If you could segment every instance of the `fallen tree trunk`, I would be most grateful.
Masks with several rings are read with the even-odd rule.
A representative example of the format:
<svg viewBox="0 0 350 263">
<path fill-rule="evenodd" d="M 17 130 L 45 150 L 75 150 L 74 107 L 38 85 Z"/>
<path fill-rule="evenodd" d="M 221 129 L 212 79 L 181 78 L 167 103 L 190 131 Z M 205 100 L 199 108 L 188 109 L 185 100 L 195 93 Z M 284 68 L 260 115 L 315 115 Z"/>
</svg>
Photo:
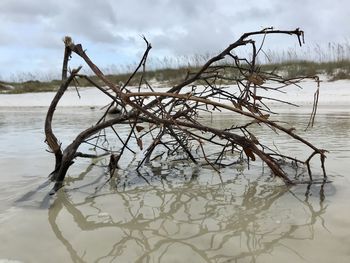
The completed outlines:
<svg viewBox="0 0 350 263">
<path fill-rule="evenodd" d="M 169 160 L 173 155 L 185 156 L 194 163 L 203 162 L 216 169 L 226 165 L 222 158 L 229 153 L 235 153 L 242 160 L 255 161 L 257 155 L 270 168 L 273 174 L 281 178 L 288 184 L 295 183 L 282 168 L 279 162 L 280 158 L 298 164 L 306 164 L 311 179 L 310 159 L 319 154 L 325 180 L 327 175 L 324 168 L 325 152 L 295 133 L 292 127 L 287 128 L 269 119 L 269 115 L 274 113 L 264 102 L 273 99 L 272 97 L 262 97 L 258 95 L 260 89 L 278 92 L 290 85 L 297 85 L 305 77 L 286 79 L 274 72 L 263 72 L 257 64 L 257 58 L 263 46 L 258 47 L 252 38 L 257 35 L 284 34 L 297 36 L 299 43 L 303 42 L 303 31 L 298 29 L 291 31 L 274 30 L 269 28 L 261 31 L 246 33 L 220 53 L 207 61 L 197 72 L 191 73 L 182 81 L 165 92 L 155 92 L 147 80 L 146 63 L 151 46 L 145 38 L 146 50 L 139 64 L 126 82 L 120 86 L 109 80 L 87 55 L 80 44 L 74 44 L 70 37 L 65 38 L 65 53 L 62 74 L 62 83 L 48 110 L 45 125 L 46 142 L 56 158 L 55 170 L 50 175 L 56 183 L 54 188 L 55 192 L 61 187 L 68 170 L 76 158 L 97 156 L 78 152 L 78 147 L 94 136 L 97 144 L 103 130 L 111 129 L 119 140 L 118 150 L 106 149 L 103 155 L 111 154 L 115 163 L 110 165 L 115 170 L 121 157 L 128 152 L 133 155 L 140 150 L 145 156 L 138 161 L 137 170 L 150 161 L 152 156 L 157 150 L 157 156 L 166 156 Z M 70 84 L 77 78 L 84 78 L 112 101 L 95 125 L 83 131 L 63 150 L 52 129 L 52 120 L 57 105 Z M 311 149 L 313 153 L 305 160 L 299 160 L 272 150 L 257 139 L 249 128 L 258 125 L 265 125 L 277 132 L 282 132 Z M 229 128 L 222 129 L 201 123 L 199 119 L 200 112 L 219 112 L 225 110 L 248 119 L 243 125 L 230 124 Z M 69 77 L 67 76 L 68 56 L 75 53 L 84 60 L 103 85 L 80 73 L 80 68 L 72 71 Z M 236 48 L 248 45 L 252 48 L 252 57 L 242 58 L 233 53 Z M 129 124 L 129 130 L 127 138 L 123 140 L 114 125 Z M 107 114 L 114 104 L 121 110 L 118 115 L 108 119 Z M 207 156 L 208 149 L 212 144 L 219 148 L 217 153 Z M 140 79 L 136 88 L 130 86 L 131 80 Z M 318 100 L 314 100 L 313 116 L 316 112 Z M 150 139 L 147 144 L 143 138 L 148 136 Z M 285 100 L 278 102 L 291 104 Z M 318 81 L 316 76 L 306 76 L 313 78 Z M 235 93 L 231 92 L 233 86 Z M 314 115 L 310 120 L 314 121 Z M 137 75 L 138 70 L 142 73 Z"/>
</svg>

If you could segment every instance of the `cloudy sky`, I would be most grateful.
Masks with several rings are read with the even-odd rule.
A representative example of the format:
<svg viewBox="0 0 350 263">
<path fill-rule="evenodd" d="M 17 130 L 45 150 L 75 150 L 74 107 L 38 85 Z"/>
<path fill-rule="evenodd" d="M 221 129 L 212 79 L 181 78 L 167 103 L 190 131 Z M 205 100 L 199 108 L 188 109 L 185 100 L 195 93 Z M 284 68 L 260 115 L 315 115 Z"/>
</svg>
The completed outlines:
<svg viewBox="0 0 350 263">
<path fill-rule="evenodd" d="M 151 57 L 156 58 L 209 53 L 214 53 L 222 49 L 235 40 L 244 32 L 258 30 L 272 25 L 277 29 L 294 29 L 299 27 L 305 31 L 306 44 L 337 42 L 344 42 L 350 40 L 350 2 L 346 0 L 217 0 L 74 0 L 67 1 L 47 0 L 0 0 L 0 79 L 7 80 L 16 79 L 31 73 L 42 78 L 47 78 L 59 76 L 63 53 L 63 45 L 62 38 L 66 35 L 71 36 L 75 43 L 81 43 L 95 62 L 103 68 L 112 68 L 135 63 L 142 53 L 145 46 L 140 36 L 144 35 L 152 44 Z M 296 44 L 296 40 L 285 36 L 267 42 L 268 47 L 282 46 L 287 48 Z M 82 64 L 78 59 L 72 63 Z"/>
</svg>

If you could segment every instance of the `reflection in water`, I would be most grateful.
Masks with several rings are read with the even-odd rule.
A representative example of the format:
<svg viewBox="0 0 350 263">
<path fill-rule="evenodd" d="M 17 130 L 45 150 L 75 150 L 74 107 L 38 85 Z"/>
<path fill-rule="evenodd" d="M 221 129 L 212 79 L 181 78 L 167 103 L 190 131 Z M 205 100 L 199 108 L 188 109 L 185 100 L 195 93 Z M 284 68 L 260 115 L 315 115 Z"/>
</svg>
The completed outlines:
<svg viewBox="0 0 350 263">
<path fill-rule="evenodd" d="M 282 119 L 297 128 L 298 134 L 330 151 L 327 157 L 326 168 L 333 183 L 323 185 L 301 185 L 290 188 L 276 185 L 281 181 L 271 179 L 267 170 L 265 175 L 251 165 L 251 170 L 239 167 L 222 171 L 222 184 L 217 174 L 211 174 L 211 170 L 201 167 L 196 171 L 186 170 L 182 164 L 169 168 L 160 166 L 158 172 L 154 167 L 146 177 L 150 185 L 141 179 L 134 180 L 135 176 L 130 176 L 124 185 L 126 174 L 121 174 L 120 180 L 106 182 L 108 178 L 97 165 L 92 165 L 84 172 L 79 160 L 70 170 L 71 178 L 67 178 L 66 185 L 56 196 L 47 196 L 53 185 L 42 184 L 53 166 L 52 157 L 44 151 L 42 124 L 46 114 L 46 109 L 5 109 L 0 107 L 0 143 L 2 147 L 0 154 L 1 179 L 0 192 L 0 261 L 5 258 L 28 262 L 200 262 L 350 262 L 349 245 L 350 212 L 348 200 L 350 196 L 348 170 L 350 151 L 350 117 L 348 108 L 342 113 L 317 115 L 314 129 L 304 132 L 309 116 L 300 114 L 284 114 Z M 56 117 L 56 130 L 63 144 L 72 140 L 74 135 L 94 121 L 99 114 L 89 109 L 76 110 L 61 108 Z M 293 151 L 296 157 L 305 154 L 304 149 L 288 141 L 281 135 L 263 131 L 256 135 L 259 140 L 269 141 L 273 138 L 274 143 L 281 146 L 280 151 Z M 212 119 L 215 126 L 225 125 L 227 116 L 223 114 Z M 46 219 L 48 206 L 49 225 Z M 295 177 L 304 172 L 299 170 Z M 21 155 L 17 154 L 20 145 Z"/>
<path fill-rule="evenodd" d="M 283 241 L 313 239 L 314 235 L 313 226 L 319 218 L 324 225 L 322 217 L 327 208 L 324 204 L 324 185 L 308 186 L 303 196 L 299 194 L 301 187 L 291 189 L 285 186 L 279 186 L 274 182 L 264 182 L 265 174 L 250 183 L 247 177 L 240 175 L 230 179 L 226 178 L 224 183 L 204 184 L 191 180 L 175 187 L 167 181 L 157 185 L 144 185 L 120 190 L 112 180 L 108 186 L 97 191 L 93 196 L 83 193 L 82 189 L 95 184 L 88 184 L 68 191 L 60 190 L 56 199 L 49 210 L 49 221 L 56 236 L 66 248 L 74 262 L 227 262 L 255 262 L 259 256 L 273 252 L 276 246 L 285 246 Z M 75 184 L 84 178 L 91 168 L 91 166 L 75 180 Z M 297 251 L 287 247 L 298 259 L 303 258 Z M 318 191 L 316 204 L 313 198 Z M 94 190 L 89 188 L 90 194 Z"/>
</svg>

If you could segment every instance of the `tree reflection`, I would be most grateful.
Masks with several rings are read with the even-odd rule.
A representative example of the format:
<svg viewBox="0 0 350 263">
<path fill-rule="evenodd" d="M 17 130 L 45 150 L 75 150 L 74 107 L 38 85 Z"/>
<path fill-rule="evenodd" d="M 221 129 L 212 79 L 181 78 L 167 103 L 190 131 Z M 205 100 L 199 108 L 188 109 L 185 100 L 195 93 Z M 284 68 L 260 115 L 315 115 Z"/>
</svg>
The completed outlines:
<svg viewBox="0 0 350 263">
<path fill-rule="evenodd" d="M 49 210 L 49 221 L 56 236 L 66 248 L 74 262 L 173 262 L 177 260 L 196 262 L 255 262 L 259 256 L 273 252 L 276 246 L 285 246 L 283 241 L 313 239 L 314 233 L 313 225 L 319 220 L 324 224 L 322 217 L 327 207 L 324 203 L 323 186 L 309 186 L 305 195 L 301 195 L 286 186 L 277 186 L 270 182 L 264 182 L 260 179 L 250 182 L 241 175 L 221 183 L 204 185 L 193 180 L 177 186 L 165 181 L 160 185 L 145 185 L 121 190 L 115 187 L 118 182 L 110 181 L 110 189 L 105 188 L 93 196 L 89 196 L 80 191 L 59 191 L 56 199 Z M 319 187 L 319 196 L 311 198 L 310 191 L 312 187 Z M 81 185 L 77 190 L 86 187 Z M 293 252 L 300 258 L 297 251 Z"/>
</svg>

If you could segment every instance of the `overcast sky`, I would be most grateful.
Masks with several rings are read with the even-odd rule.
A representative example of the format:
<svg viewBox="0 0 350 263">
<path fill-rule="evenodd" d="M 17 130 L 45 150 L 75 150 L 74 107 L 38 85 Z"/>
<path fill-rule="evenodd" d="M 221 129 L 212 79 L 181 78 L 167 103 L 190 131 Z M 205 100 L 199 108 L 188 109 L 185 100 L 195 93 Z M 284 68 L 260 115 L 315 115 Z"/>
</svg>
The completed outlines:
<svg viewBox="0 0 350 263">
<path fill-rule="evenodd" d="M 344 0 L 196 0 L 72 0 L 68 1 L 46 0 L 0 0 L 0 79 L 12 79 L 29 72 L 36 74 L 41 78 L 59 76 L 63 53 L 63 45 L 62 38 L 66 35 L 71 36 L 75 43 L 81 43 L 96 63 L 103 68 L 135 63 L 142 53 L 145 46 L 140 35 L 144 35 L 152 44 L 151 57 L 160 58 L 167 56 L 190 55 L 219 51 L 235 40 L 244 32 L 258 30 L 272 25 L 277 29 L 294 29 L 299 27 L 305 31 L 306 44 L 349 41 L 350 35 L 350 0 Z M 278 45 L 287 48 L 296 45 L 296 39 L 284 35 L 267 42 L 268 48 Z"/>
</svg>

